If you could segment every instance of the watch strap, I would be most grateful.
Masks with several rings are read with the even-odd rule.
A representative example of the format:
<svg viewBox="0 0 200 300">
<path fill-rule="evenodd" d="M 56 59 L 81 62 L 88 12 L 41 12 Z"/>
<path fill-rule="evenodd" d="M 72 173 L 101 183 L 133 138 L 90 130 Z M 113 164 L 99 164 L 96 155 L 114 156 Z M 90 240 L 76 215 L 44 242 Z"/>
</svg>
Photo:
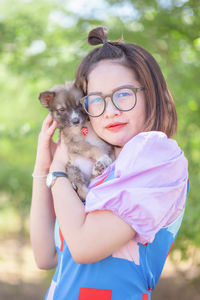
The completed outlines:
<svg viewBox="0 0 200 300">
<path fill-rule="evenodd" d="M 54 175 L 52 176 L 59 177 L 64 177 L 68 178 L 68 177 L 67 173 L 59 171 L 55 171 L 51 173 Z"/>
<path fill-rule="evenodd" d="M 47 179 L 46 183 L 50 190 L 51 190 L 52 187 L 55 183 L 57 178 L 59 177 L 63 177 L 68 178 L 68 177 L 67 173 L 59 171 L 53 171 L 55 172 L 51 172 L 47 175 Z M 52 176 L 50 183 L 49 181 L 48 183 L 49 176 Z"/>
</svg>

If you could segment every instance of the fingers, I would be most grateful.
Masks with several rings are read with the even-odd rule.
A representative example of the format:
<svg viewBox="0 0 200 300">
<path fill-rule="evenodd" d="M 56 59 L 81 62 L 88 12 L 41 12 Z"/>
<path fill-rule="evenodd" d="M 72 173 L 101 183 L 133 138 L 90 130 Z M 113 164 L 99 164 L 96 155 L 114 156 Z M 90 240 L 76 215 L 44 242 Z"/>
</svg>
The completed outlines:
<svg viewBox="0 0 200 300">
<path fill-rule="evenodd" d="M 43 122 L 41 132 L 41 134 L 46 136 L 48 140 L 52 137 L 57 127 L 57 122 L 52 118 L 51 114 L 48 114 L 44 121 Z"/>
<path fill-rule="evenodd" d="M 42 132 L 44 130 L 45 131 L 50 127 L 53 122 L 53 119 L 51 114 L 48 114 L 46 118 L 44 120 L 42 126 Z"/>
<path fill-rule="evenodd" d="M 47 130 L 46 132 L 49 137 L 52 137 L 57 127 L 57 122 L 54 120 Z"/>
</svg>

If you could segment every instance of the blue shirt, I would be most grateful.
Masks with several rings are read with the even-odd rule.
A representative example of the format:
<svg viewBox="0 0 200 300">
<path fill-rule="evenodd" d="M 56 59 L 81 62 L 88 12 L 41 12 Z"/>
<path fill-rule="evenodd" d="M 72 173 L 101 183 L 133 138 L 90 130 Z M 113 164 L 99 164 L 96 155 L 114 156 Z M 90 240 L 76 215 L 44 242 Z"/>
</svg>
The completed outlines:
<svg viewBox="0 0 200 300">
<path fill-rule="evenodd" d="M 174 140 L 170 139 L 162 132 L 153 131 L 140 133 L 134 137 L 126 144 L 113 164 L 91 183 L 89 192 L 86 199 L 85 211 L 89 213 L 90 211 L 107 209 L 112 211 L 130 225 L 136 233 L 133 239 L 120 249 L 111 255 L 99 261 L 89 264 L 79 264 L 74 261 L 63 237 L 57 220 L 55 226 L 55 242 L 58 255 L 58 264 L 52 282 L 45 299 L 51 300 L 151 300 L 151 293 L 158 281 L 169 253 L 175 240 L 181 224 L 184 212 L 187 192 L 187 182 L 188 178 L 187 167 L 187 162 L 182 151 Z"/>
<path fill-rule="evenodd" d="M 138 259 L 131 260 L 126 258 L 115 257 L 112 255 L 104 259 L 94 263 L 88 264 L 79 264 L 74 261 L 64 240 L 57 221 L 55 225 L 55 239 L 58 256 L 58 264 L 49 289 L 46 296 L 45 300 L 123 300 L 147 300 L 151 299 L 151 293 L 158 281 L 167 257 L 175 240 L 181 224 L 184 212 L 184 209 L 177 219 L 171 224 L 157 232 L 152 243 L 143 244 L 132 241 L 131 249 L 135 248 L 134 252 L 138 252 Z M 105 180 L 113 179 L 113 171 Z"/>
</svg>

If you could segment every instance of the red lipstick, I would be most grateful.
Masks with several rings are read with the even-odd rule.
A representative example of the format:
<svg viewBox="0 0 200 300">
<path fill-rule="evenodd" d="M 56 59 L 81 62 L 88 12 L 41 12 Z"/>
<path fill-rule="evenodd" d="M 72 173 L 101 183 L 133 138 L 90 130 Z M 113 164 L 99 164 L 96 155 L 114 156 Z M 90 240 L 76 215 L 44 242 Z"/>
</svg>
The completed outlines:
<svg viewBox="0 0 200 300">
<path fill-rule="evenodd" d="M 113 122 L 115 123 L 111 123 L 106 126 L 106 129 L 110 131 L 117 131 L 124 127 L 127 123 L 119 122 Z"/>
</svg>

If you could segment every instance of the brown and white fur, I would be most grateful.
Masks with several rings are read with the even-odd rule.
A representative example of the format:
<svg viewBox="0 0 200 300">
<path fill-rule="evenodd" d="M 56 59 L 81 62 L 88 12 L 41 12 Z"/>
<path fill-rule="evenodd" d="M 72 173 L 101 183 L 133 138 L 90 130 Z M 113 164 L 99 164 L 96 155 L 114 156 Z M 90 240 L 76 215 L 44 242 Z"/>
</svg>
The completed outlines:
<svg viewBox="0 0 200 300">
<path fill-rule="evenodd" d="M 83 202 L 84 201 L 88 192 L 88 186 L 91 180 L 98 175 L 100 175 L 107 166 L 111 164 L 114 157 L 113 154 L 113 147 L 98 137 L 92 128 L 91 124 L 87 115 L 79 101 L 83 96 L 82 91 L 75 86 L 73 82 L 66 82 L 66 85 L 57 85 L 51 88 L 50 90 L 40 93 L 39 98 L 41 104 L 47 108 L 51 112 L 53 119 L 57 121 L 59 129 L 63 131 L 64 141 L 67 144 L 69 160 L 66 166 L 66 171 L 71 182 L 77 189 L 78 194 Z M 83 135 L 81 131 L 82 128 L 86 128 L 87 134 Z"/>
</svg>

